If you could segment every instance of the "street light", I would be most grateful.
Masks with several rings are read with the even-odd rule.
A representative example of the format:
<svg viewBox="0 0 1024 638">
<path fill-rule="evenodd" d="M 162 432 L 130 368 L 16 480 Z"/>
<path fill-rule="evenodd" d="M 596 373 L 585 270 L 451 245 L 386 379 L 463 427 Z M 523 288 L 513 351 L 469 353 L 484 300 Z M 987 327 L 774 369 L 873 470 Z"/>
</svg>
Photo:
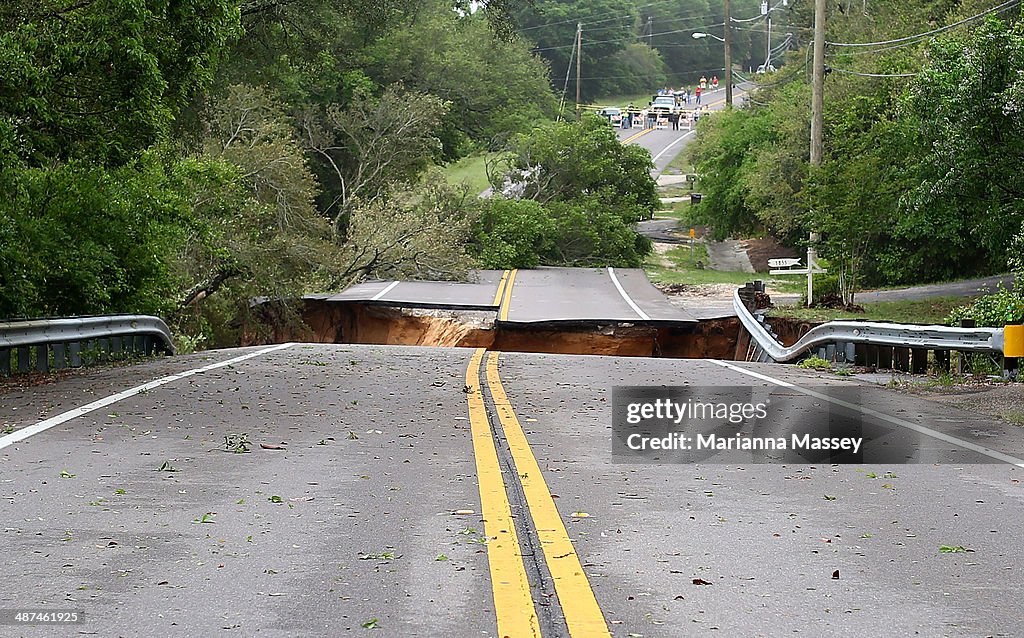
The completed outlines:
<svg viewBox="0 0 1024 638">
<path fill-rule="evenodd" d="M 692 38 L 696 39 L 700 39 L 710 37 L 721 42 L 725 42 L 725 39 L 709 33 L 697 32 L 692 33 Z"/>
<path fill-rule="evenodd" d="M 725 33 L 726 37 L 722 38 L 710 33 L 702 32 L 695 32 L 691 34 L 693 39 L 701 39 L 710 37 L 725 44 L 724 50 L 725 64 L 724 68 L 725 92 L 725 102 L 727 108 L 731 108 L 733 104 L 732 69 L 731 45 L 730 38 L 731 30 L 730 25 L 729 0 L 725 0 L 724 5 L 726 18 L 725 19 Z"/>
</svg>

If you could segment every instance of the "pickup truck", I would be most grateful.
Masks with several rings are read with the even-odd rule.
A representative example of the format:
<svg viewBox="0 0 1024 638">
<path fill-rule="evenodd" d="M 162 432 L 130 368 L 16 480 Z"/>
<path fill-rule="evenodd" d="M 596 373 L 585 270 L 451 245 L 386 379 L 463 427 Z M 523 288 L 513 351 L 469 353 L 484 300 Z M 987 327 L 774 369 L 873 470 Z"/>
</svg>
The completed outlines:
<svg viewBox="0 0 1024 638">
<path fill-rule="evenodd" d="M 667 115 L 677 112 L 675 97 L 670 95 L 659 95 L 654 97 L 650 104 L 650 111 L 654 113 Z"/>
</svg>

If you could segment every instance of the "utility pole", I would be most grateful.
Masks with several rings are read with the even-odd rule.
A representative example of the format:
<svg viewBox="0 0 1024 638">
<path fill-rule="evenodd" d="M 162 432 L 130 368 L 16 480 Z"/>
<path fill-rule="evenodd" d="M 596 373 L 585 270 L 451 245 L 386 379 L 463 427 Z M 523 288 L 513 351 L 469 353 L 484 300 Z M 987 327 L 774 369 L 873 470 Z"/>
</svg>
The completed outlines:
<svg viewBox="0 0 1024 638">
<path fill-rule="evenodd" d="M 813 47 L 811 123 L 810 164 L 814 167 L 822 166 L 823 159 L 823 119 L 824 97 L 826 0 L 815 0 L 814 42 Z M 813 270 L 815 266 L 816 252 L 813 243 L 819 240 L 818 233 L 811 231 L 807 254 L 807 303 L 809 307 L 813 302 Z"/>
<path fill-rule="evenodd" d="M 811 139 L 810 152 L 810 164 L 816 167 L 822 165 L 823 146 L 823 116 L 825 61 L 825 40 L 826 0 L 815 0 L 815 14 L 812 77 Z"/>
<path fill-rule="evenodd" d="M 576 61 L 576 119 L 579 120 L 581 116 L 581 65 L 582 51 L 581 47 L 582 39 L 582 23 L 578 23 L 577 28 L 576 50 L 577 54 Z"/>
<path fill-rule="evenodd" d="M 731 108 L 733 105 L 732 66 L 731 37 L 731 21 L 730 0 L 724 0 L 724 56 L 725 60 L 724 79 L 726 92 L 725 97 L 726 108 Z"/>
</svg>

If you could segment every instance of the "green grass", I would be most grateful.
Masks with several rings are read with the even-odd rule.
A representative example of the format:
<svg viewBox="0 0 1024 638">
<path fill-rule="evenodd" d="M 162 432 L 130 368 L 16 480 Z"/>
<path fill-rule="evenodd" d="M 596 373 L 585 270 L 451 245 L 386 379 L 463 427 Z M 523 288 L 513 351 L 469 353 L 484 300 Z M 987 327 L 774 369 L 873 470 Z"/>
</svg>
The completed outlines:
<svg viewBox="0 0 1024 638">
<path fill-rule="evenodd" d="M 671 174 L 675 171 L 671 169 L 676 169 L 679 173 L 686 174 L 694 173 L 695 171 L 693 166 L 689 161 L 688 153 L 685 151 L 677 154 L 669 163 L 664 171 L 664 174 Z M 693 136 L 688 139 L 692 140 Z"/>
<path fill-rule="evenodd" d="M 650 101 L 655 92 L 651 91 L 652 92 L 633 95 L 616 95 L 600 97 L 595 99 L 592 104 L 597 107 L 614 106 L 622 108 L 626 107 L 629 103 L 633 103 L 636 107 L 646 107 Z"/>
<path fill-rule="evenodd" d="M 664 186 L 659 188 L 658 196 L 662 198 L 671 197 L 687 197 L 692 193 L 697 191 L 691 189 L 689 184 L 684 183 L 682 184 L 673 184 Z M 689 200 L 687 200 L 685 204 L 689 205 Z"/>
<path fill-rule="evenodd" d="M 442 169 L 451 184 L 466 182 L 475 194 L 482 192 L 490 186 L 486 173 L 486 162 L 495 154 L 477 154 L 463 158 L 456 162 L 446 165 Z"/>
<path fill-rule="evenodd" d="M 685 231 L 696 225 L 692 219 L 691 214 L 692 210 L 688 201 L 671 204 L 664 204 L 661 210 L 656 211 L 655 218 L 666 219 L 674 219 L 678 222 L 680 230 Z"/>
<path fill-rule="evenodd" d="M 852 313 L 842 310 L 780 306 L 770 311 L 772 316 L 782 316 L 817 322 L 845 319 L 875 321 L 890 321 L 900 323 L 933 324 L 944 324 L 946 317 L 952 309 L 968 304 L 973 299 L 960 297 L 943 297 L 924 300 L 883 302 L 863 304 L 866 313 Z"/>
<path fill-rule="evenodd" d="M 707 248 L 703 243 L 694 244 L 692 256 L 689 246 L 681 246 L 671 249 L 662 256 L 651 253 L 646 262 L 644 268 L 652 282 L 666 284 L 733 284 L 739 287 L 755 279 L 763 279 L 763 275 L 753 273 L 718 271 L 707 268 L 708 260 Z M 766 281 L 770 290 L 776 292 L 799 292 L 802 285 L 799 280 L 793 281 L 774 278 Z M 706 266 L 700 270 L 695 264 L 699 261 Z M 667 260 L 671 265 L 664 265 L 662 257 Z"/>
</svg>

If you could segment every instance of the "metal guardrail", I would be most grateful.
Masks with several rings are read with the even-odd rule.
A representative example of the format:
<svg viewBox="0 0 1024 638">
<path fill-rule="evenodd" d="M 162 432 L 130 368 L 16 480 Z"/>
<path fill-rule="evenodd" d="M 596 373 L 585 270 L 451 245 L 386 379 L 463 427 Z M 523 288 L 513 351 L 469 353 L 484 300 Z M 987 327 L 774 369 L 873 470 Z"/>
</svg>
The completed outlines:
<svg viewBox="0 0 1024 638">
<path fill-rule="evenodd" d="M 13 372 L 45 371 L 81 366 L 99 360 L 134 354 L 149 355 L 159 352 L 175 354 L 170 332 L 164 321 L 156 317 L 141 315 L 115 315 L 109 316 L 64 318 L 5 322 L 0 322 L 0 375 L 9 375 Z"/>
<path fill-rule="evenodd" d="M 734 292 L 734 308 L 743 326 L 751 338 L 751 360 L 782 362 L 792 361 L 807 353 L 826 345 L 835 346 L 834 352 L 843 352 L 845 360 L 854 361 L 855 344 L 863 344 L 919 350 L 1004 353 L 1003 330 L 995 328 L 961 328 L 933 325 L 926 326 L 864 321 L 834 321 L 825 323 L 810 330 L 789 348 L 781 344 L 764 320 L 764 313 L 747 307 L 755 292 L 763 292 L 763 284 L 756 282 Z"/>
</svg>

